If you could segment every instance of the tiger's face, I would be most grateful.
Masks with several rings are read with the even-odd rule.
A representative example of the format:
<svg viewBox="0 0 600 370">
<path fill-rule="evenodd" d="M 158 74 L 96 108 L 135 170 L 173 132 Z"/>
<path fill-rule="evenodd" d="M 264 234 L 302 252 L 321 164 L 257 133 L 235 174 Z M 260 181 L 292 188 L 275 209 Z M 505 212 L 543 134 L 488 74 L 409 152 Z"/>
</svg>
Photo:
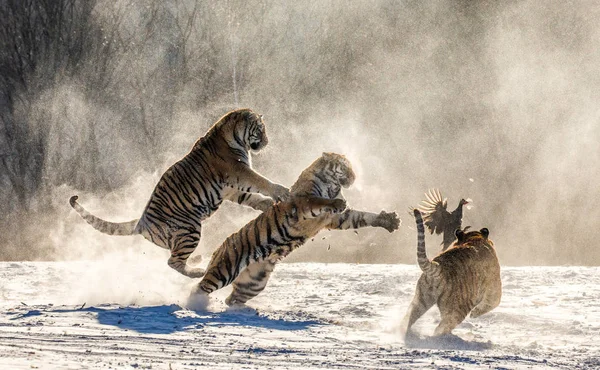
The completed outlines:
<svg viewBox="0 0 600 370">
<path fill-rule="evenodd" d="M 253 151 L 259 151 L 265 147 L 268 143 L 268 138 L 266 134 L 266 130 L 262 115 L 260 115 L 253 113 L 246 119 L 247 125 L 247 133 L 245 137 L 248 147 Z"/>
<path fill-rule="evenodd" d="M 350 162 L 345 156 L 334 153 L 323 153 L 321 159 L 323 162 L 322 174 L 332 182 L 338 184 L 346 189 L 353 184 L 356 178 L 356 176 L 353 170 Z"/>
<path fill-rule="evenodd" d="M 266 132 L 266 128 L 262 116 L 249 109 L 241 109 L 231 112 L 228 124 L 233 130 L 233 139 L 237 145 L 243 146 L 246 151 L 259 151 L 265 147 L 268 143 L 268 138 Z"/>
<path fill-rule="evenodd" d="M 305 195 L 325 196 L 330 199 L 339 198 L 343 198 L 341 191 L 342 186 L 346 188 L 350 186 L 354 183 L 356 177 L 349 160 L 344 156 L 339 154 L 323 152 L 321 156 L 311 163 L 301 174 L 297 180 L 290 189 L 290 192 L 295 195 Z"/>
</svg>

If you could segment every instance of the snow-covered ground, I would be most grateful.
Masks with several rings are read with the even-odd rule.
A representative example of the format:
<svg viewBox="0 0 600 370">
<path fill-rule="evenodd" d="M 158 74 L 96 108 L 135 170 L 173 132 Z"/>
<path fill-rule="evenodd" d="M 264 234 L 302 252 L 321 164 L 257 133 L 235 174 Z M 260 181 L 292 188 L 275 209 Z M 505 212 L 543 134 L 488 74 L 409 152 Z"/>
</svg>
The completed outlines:
<svg viewBox="0 0 600 370">
<path fill-rule="evenodd" d="M 206 312 L 193 312 L 182 307 L 193 282 L 166 267 L 166 259 L 145 258 L 125 263 L 115 260 L 76 262 L 0 262 L 0 369 L 59 368 L 80 369 L 84 368 L 223 369 L 335 368 L 364 369 L 481 369 L 600 368 L 600 267 L 503 267 L 504 294 L 501 305 L 493 312 L 478 319 L 468 319 L 454 331 L 465 342 L 441 343 L 430 340 L 405 345 L 396 329 L 413 294 L 419 271 L 416 265 L 370 265 L 299 263 L 279 265 L 264 293 L 248 303 L 251 308 L 230 310 L 222 303 L 230 289 L 215 293 Z M 435 307 L 415 324 L 415 330 L 424 335 L 432 333 L 439 315 Z"/>
</svg>

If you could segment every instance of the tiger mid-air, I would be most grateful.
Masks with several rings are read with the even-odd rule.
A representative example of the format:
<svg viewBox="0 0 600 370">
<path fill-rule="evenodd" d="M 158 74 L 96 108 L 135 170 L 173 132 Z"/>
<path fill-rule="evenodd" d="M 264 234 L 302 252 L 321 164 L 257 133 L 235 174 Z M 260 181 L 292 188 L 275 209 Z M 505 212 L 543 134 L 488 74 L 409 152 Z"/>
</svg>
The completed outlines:
<svg viewBox="0 0 600 370">
<path fill-rule="evenodd" d="M 277 203 L 226 239 L 224 243 L 215 250 L 210 261 L 205 275 L 190 296 L 190 305 L 194 306 L 196 301 L 206 303 L 206 296 L 216 290 L 233 283 L 233 291 L 226 301 L 227 305 L 242 305 L 263 291 L 276 264 L 323 229 L 355 229 L 368 226 L 380 227 L 392 232 L 398 228 L 400 222 L 395 212 L 373 213 L 346 209 L 346 203 L 341 192 L 341 187 L 349 187 L 356 179 L 350 163 L 344 156 L 334 153 L 325 153 L 303 171 L 296 182 L 291 188 L 291 200 Z"/>
<path fill-rule="evenodd" d="M 289 190 L 283 186 L 270 181 L 253 170 L 250 161 L 250 152 L 260 150 L 267 145 L 268 140 L 262 116 L 249 109 L 239 109 L 227 113 L 214 124 L 203 137 L 196 141 L 190 152 L 164 172 L 151 195 L 146 207 L 139 219 L 118 223 L 106 221 L 94 216 L 77 203 L 78 196 L 70 197 L 70 204 L 88 223 L 101 232 L 112 235 L 128 235 L 141 234 L 148 240 L 161 247 L 170 250 L 168 265 L 185 276 L 196 278 L 204 275 L 204 270 L 190 265 L 188 259 L 197 246 L 201 236 L 201 223 L 216 211 L 224 199 L 251 207 L 261 211 L 268 210 L 275 201 L 289 200 Z"/>
</svg>

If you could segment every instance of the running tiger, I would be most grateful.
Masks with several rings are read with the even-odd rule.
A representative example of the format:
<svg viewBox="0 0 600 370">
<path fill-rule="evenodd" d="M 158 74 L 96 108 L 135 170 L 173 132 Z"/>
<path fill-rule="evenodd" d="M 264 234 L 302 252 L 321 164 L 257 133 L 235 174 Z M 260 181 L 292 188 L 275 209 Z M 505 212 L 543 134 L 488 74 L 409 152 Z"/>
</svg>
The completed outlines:
<svg viewBox="0 0 600 370">
<path fill-rule="evenodd" d="M 345 201 L 341 193 L 341 188 L 350 186 L 356 178 L 350 163 L 344 156 L 333 153 L 324 154 L 305 169 L 291 189 L 292 201 L 276 204 L 232 235 L 214 252 L 205 276 L 192 294 L 205 295 L 233 283 L 233 291 L 226 301 L 228 305 L 243 304 L 260 293 L 265 288 L 275 264 L 299 247 L 323 229 L 345 229 L 369 226 L 380 227 L 392 232 L 398 228 L 399 220 L 394 212 L 390 213 L 383 211 L 378 214 L 347 209 L 341 213 Z"/>
<path fill-rule="evenodd" d="M 289 190 L 283 186 L 270 181 L 253 170 L 250 161 L 250 150 L 259 151 L 267 145 L 268 141 L 262 116 L 255 113 L 249 109 L 238 109 L 228 113 L 218 120 L 194 145 L 189 153 L 169 168 L 162 176 L 155 188 L 142 215 L 139 219 L 121 223 L 108 222 L 89 213 L 77 203 L 78 196 L 70 197 L 70 204 L 81 216 L 87 222 L 101 232 L 112 235 L 128 235 L 141 234 L 148 240 L 161 247 L 170 250 L 169 266 L 184 275 L 192 278 L 204 276 L 204 269 L 189 266 L 188 259 L 197 246 L 201 236 L 201 222 L 217 210 L 224 199 L 265 211 L 274 201 L 259 194 L 278 200 L 289 200 Z"/>
<path fill-rule="evenodd" d="M 421 214 L 416 208 L 414 212 L 418 232 L 417 261 L 423 273 L 417 282 L 416 293 L 409 307 L 403 322 L 403 328 L 407 336 L 413 323 L 436 303 L 441 313 L 441 320 L 434 332 L 435 336 L 450 334 L 455 327 L 460 324 L 469 313 L 472 318 L 478 317 L 490 311 L 499 305 L 502 293 L 499 262 L 492 241 L 488 239 L 489 231 L 485 227 L 479 231 L 467 232 L 468 226 L 463 230 L 456 230 L 457 241 L 448 249 L 437 256 L 431 262 L 427 256 L 425 246 L 425 231 Z"/>
</svg>

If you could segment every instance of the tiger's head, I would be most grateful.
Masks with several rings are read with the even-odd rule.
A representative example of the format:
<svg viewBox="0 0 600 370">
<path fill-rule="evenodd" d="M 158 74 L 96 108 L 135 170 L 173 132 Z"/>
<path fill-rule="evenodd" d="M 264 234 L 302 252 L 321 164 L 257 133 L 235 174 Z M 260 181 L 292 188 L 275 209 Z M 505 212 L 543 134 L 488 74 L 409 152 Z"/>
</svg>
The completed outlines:
<svg viewBox="0 0 600 370">
<path fill-rule="evenodd" d="M 347 188 L 353 184 L 356 178 L 350 162 L 345 156 L 335 153 L 324 152 L 321 156 L 302 172 L 295 184 L 290 189 L 291 193 L 295 194 L 325 196 L 331 198 L 335 198 L 339 196 L 341 187 Z M 317 193 L 315 193 L 315 186 L 319 188 Z"/>
<path fill-rule="evenodd" d="M 463 229 L 458 229 L 454 232 L 457 239 L 455 243 L 456 246 L 467 245 L 475 245 L 473 246 L 482 245 L 493 245 L 493 242 L 488 238 L 489 234 L 489 230 L 487 228 L 483 228 L 478 231 L 468 231 L 469 225 Z"/>
<path fill-rule="evenodd" d="M 247 151 L 259 151 L 265 147 L 268 143 L 268 139 L 264 122 L 262 116 L 249 109 L 238 109 L 228 113 L 219 120 L 218 124 L 223 134 L 230 142 L 230 146 L 240 147 Z"/>
<path fill-rule="evenodd" d="M 333 182 L 339 183 L 342 187 L 347 188 L 353 184 L 356 178 L 356 176 L 348 159 L 343 155 L 332 153 L 324 152 L 319 160 L 320 174 L 324 175 L 328 179 Z"/>
</svg>

